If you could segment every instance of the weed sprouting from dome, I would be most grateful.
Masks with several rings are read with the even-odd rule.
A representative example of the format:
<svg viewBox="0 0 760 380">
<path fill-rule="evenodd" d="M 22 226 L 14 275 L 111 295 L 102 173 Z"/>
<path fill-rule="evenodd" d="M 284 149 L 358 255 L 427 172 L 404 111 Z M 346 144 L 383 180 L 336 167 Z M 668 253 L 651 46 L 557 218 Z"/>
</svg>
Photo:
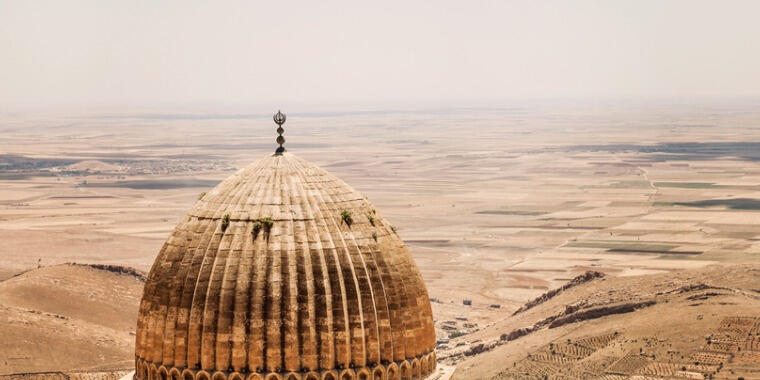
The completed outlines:
<svg viewBox="0 0 760 380">
<path fill-rule="evenodd" d="M 350 227 L 353 223 L 353 220 L 351 212 L 345 209 L 343 209 L 340 214 L 342 221 L 347 224 L 346 225 Z"/>
<path fill-rule="evenodd" d="M 230 218 L 231 218 L 230 214 L 225 214 L 222 219 L 221 226 L 222 233 L 223 232 L 225 232 L 228 227 L 230 223 Z"/>
</svg>

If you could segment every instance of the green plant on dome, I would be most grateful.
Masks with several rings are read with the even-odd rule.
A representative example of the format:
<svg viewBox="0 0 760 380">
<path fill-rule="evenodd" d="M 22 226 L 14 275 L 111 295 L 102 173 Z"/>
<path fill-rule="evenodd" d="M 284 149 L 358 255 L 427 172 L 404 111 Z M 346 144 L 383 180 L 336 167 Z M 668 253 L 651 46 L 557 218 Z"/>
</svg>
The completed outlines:
<svg viewBox="0 0 760 380">
<path fill-rule="evenodd" d="M 343 209 L 340 214 L 342 221 L 347 224 L 346 225 L 350 227 L 353 223 L 353 219 L 350 211 Z"/>
<path fill-rule="evenodd" d="M 272 218 L 270 217 L 261 217 L 263 218 L 259 218 L 258 220 L 263 226 L 267 231 L 271 229 L 274 223 Z"/>
<path fill-rule="evenodd" d="M 271 229 L 274 223 L 272 218 L 270 217 L 264 217 L 256 219 L 255 218 L 253 225 L 253 231 L 252 231 L 254 235 L 257 235 L 261 229 L 263 229 L 268 233 Z"/>
<path fill-rule="evenodd" d="M 231 217 L 229 213 L 228 213 L 224 215 L 222 219 L 221 226 L 222 232 L 225 232 L 226 230 L 229 226 Z"/>
</svg>

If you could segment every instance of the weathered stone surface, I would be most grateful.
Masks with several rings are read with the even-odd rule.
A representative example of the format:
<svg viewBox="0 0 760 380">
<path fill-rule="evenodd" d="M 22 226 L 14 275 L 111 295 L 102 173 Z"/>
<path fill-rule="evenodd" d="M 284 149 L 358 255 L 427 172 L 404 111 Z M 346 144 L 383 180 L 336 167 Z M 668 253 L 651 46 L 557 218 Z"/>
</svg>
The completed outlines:
<svg viewBox="0 0 760 380">
<path fill-rule="evenodd" d="M 248 378 L 252 374 L 265 378 L 307 379 L 400 378 L 420 378 L 435 368 L 435 335 L 428 295 L 419 271 L 401 240 L 365 197 L 327 172 L 288 153 L 268 157 L 236 173 L 203 196 L 172 233 L 161 250 L 149 274 L 138 318 L 136 345 L 136 378 L 157 379 L 163 374 L 192 379 Z"/>
</svg>

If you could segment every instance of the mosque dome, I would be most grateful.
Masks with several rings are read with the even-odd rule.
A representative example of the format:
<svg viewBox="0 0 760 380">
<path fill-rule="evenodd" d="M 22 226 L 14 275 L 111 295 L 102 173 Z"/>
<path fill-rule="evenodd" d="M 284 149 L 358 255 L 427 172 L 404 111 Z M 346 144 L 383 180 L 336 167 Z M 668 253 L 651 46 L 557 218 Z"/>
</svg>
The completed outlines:
<svg viewBox="0 0 760 380">
<path fill-rule="evenodd" d="M 139 310 L 136 337 L 136 379 L 228 380 L 302 380 L 421 379 L 435 369 L 435 336 L 430 303 L 420 272 L 394 229 L 362 194 L 326 171 L 279 148 L 278 152 L 242 169 L 199 198 L 187 217 L 183 218 L 162 247 L 150 271 Z"/>
</svg>

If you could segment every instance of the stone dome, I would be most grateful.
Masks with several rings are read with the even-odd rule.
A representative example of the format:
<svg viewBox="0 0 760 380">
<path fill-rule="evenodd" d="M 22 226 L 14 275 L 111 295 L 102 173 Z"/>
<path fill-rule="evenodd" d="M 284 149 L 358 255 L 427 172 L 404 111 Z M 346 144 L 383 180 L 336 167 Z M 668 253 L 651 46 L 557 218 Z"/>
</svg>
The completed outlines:
<svg viewBox="0 0 760 380">
<path fill-rule="evenodd" d="M 136 335 L 136 379 L 231 380 L 302 380 L 421 379 L 435 368 L 435 336 L 430 303 L 420 272 L 394 228 L 378 213 L 364 196 L 328 172 L 289 153 L 271 155 L 235 173 L 199 199 L 187 216 L 179 223 L 161 249 L 149 273 L 139 311 Z"/>
</svg>

